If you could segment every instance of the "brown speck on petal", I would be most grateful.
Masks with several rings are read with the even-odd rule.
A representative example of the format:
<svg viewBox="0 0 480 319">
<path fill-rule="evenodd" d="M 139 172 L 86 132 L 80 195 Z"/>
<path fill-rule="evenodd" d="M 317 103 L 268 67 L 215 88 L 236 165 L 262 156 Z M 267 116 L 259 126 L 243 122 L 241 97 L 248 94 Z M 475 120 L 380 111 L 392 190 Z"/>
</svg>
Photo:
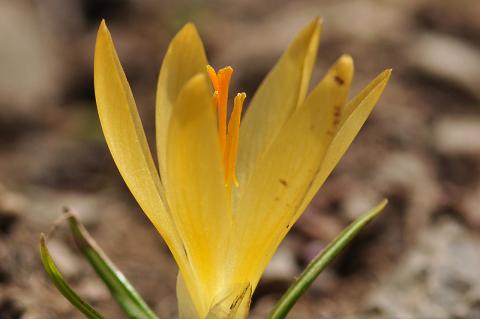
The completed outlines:
<svg viewBox="0 0 480 319">
<path fill-rule="evenodd" d="M 334 77 L 334 80 L 338 83 L 336 84 L 343 85 L 345 82 L 342 78 L 337 75 Z"/>
</svg>

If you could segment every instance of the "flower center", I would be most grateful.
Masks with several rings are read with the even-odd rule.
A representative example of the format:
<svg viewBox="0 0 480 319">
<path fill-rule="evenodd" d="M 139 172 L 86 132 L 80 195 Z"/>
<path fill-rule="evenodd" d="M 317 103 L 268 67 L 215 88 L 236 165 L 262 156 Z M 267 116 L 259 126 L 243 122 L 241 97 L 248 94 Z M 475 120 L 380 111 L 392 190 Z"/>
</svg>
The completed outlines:
<svg viewBox="0 0 480 319">
<path fill-rule="evenodd" d="M 214 102 L 217 108 L 218 124 L 218 132 L 221 150 L 223 158 L 225 171 L 225 185 L 228 186 L 232 183 L 238 188 L 238 182 L 235 171 L 238 146 L 240 122 L 243 105 L 246 98 L 246 93 L 237 93 L 234 99 L 233 109 L 227 124 L 228 97 L 229 85 L 233 70 L 230 66 L 220 69 L 217 73 L 211 65 L 207 65 L 207 71 L 214 88 Z"/>
</svg>

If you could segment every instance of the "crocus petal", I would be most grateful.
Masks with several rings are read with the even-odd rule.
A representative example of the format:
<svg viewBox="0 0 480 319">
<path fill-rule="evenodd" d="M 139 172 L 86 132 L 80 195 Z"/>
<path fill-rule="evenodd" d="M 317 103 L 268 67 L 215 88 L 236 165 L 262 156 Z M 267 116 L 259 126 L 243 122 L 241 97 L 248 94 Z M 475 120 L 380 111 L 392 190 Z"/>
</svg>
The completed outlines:
<svg viewBox="0 0 480 319">
<path fill-rule="evenodd" d="M 166 137 L 173 105 L 174 105 L 181 89 L 193 76 L 206 70 L 207 61 L 203 44 L 193 23 L 188 23 L 178 32 L 171 42 L 162 63 L 158 81 L 156 101 L 156 137 L 157 149 L 160 171 L 163 180 L 165 178 L 166 164 Z"/>
<path fill-rule="evenodd" d="M 132 93 L 120 63 L 109 32 L 103 20 L 98 32 L 95 50 L 94 65 L 94 84 L 96 101 L 101 124 L 108 147 L 123 179 L 145 213 L 163 237 L 180 266 L 185 265 L 185 257 L 178 252 L 182 249 L 174 225 L 163 199 L 164 190 L 149 149 L 145 135 Z"/>
<path fill-rule="evenodd" d="M 237 169 L 237 176 L 240 184 L 245 183 L 256 163 L 272 143 L 286 121 L 304 100 L 310 79 L 314 62 L 317 52 L 320 34 L 320 19 L 316 19 L 304 29 L 291 44 L 283 55 L 261 84 L 251 101 L 241 125 Z"/>
<path fill-rule="evenodd" d="M 381 73 L 374 79 L 353 98 L 345 105 L 344 110 L 342 116 L 341 127 L 356 108 L 366 101 L 371 101 L 366 105 L 370 105 L 370 112 L 376 104 L 375 95 L 380 90 L 379 94 L 381 95 L 391 75 L 391 69 L 387 69 Z M 376 99 L 377 99 L 381 96 L 377 96 Z"/>
<path fill-rule="evenodd" d="M 195 303 L 197 310 L 201 316 L 206 315 L 211 302 L 222 287 L 225 250 L 230 229 L 231 214 L 227 208 L 227 195 L 224 183 L 224 173 L 217 132 L 215 110 L 213 104 L 212 94 L 206 74 L 201 73 L 195 76 L 183 87 L 172 111 L 167 137 L 166 163 L 168 168 L 167 172 L 167 197 L 173 212 L 173 217 L 183 243 L 193 276 L 189 278 L 188 273 L 181 271 L 186 285 Z"/>
<path fill-rule="evenodd" d="M 176 286 L 176 290 L 178 309 L 178 319 L 184 319 L 201 318 L 198 314 L 193 301 L 182 276 L 181 273 L 178 273 L 177 278 Z"/>
<path fill-rule="evenodd" d="M 310 201 L 344 154 L 354 139 L 372 111 L 384 90 L 391 74 L 391 70 L 385 70 L 372 81 L 354 98 L 345 106 L 345 114 L 341 121 L 340 126 L 329 146 L 321 167 L 311 186 L 303 204 L 300 208 L 298 213 L 304 210 Z"/>
<path fill-rule="evenodd" d="M 238 245 L 230 250 L 234 252 L 231 257 L 235 264 L 230 267 L 237 271 L 233 278 L 244 276 L 251 279 L 251 284 L 255 286 L 265 266 L 283 237 L 295 221 L 294 217 L 319 169 L 329 143 L 333 136 L 332 127 L 335 121 L 335 110 L 337 106 L 341 107 L 346 99 L 353 71 L 353 65 L 348 57 L 341 57 L 320 83 L 307 98 L 305 102 L 293 116 L 289 119 L 268 151 L 256 165 L 248 184 L 239 187 L 238 208 L 234 213 L 236 234 L 234 243 Z M 339 76 L 342 80 L 342 85 L 338 80 Z"/>
<path fill-rule="evenodd" d="M 217 296 L 218 301 L 214 302 L 213 306 L 209 310 L 206 316 L 200 316 L 195 308 L 194 304 L 181 273 L 180 272 L 177 276 L 176 290 L 179 316 L 180 319 L 205 318 L 206 319 L 221 319 L 225 318 L 236 319 L 242 319 L 246 318 L 250 307 L 252 292 L 252 288 L 250 284 L 236 284 L 231 287 L 227 288 L 227 291 L 223 291 Z"/>
<path fill-rule="evenodd" d="M 252 286 L 248 283 L 244 284 L 235 285 L 231 288 L 226 293 L 222 293 L 222 298 L 217 302 L 213 306 L 209 311 L 205 319 L 222 319 L 226 318 L 231 319 L 246 319 L 250 307 L 252 292 Z"/>
</svg>

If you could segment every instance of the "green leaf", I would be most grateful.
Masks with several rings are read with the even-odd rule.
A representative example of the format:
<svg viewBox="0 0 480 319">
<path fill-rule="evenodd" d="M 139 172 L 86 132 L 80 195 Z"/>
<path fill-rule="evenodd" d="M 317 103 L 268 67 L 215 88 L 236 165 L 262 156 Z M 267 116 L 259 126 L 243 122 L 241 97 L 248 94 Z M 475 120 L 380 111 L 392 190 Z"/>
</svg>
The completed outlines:
<svg viewBox="0 0 480 319">
<path fill-rule="evenodd" d="M 79 223 L 77 219 L 67 211 L 66 214 L 76 244 L 108 288 L 113 296 L 130 319 L 159 319 L 148 306 L 135 289 L 113 263 L 109 259 L 89 234 L 83 225 Z"/>
<path fill-rule="evenodd" d="M 40 243 L 40 252 L 41 258 L 44 268 L 51 279 L 57 288 L 62 294 L 65 298 L 69 300 L 71 304 L 84 314 L 87 318 L 92 319 L 101 319 L 106 318 L 98 312 L 90 305 L 79 297 L 64 279 L 53 260 L 50 254 L 46 245 L 46 240 L 44 234 L 41 234 Z"/>
<path fill-rule="evenodd" d="M 378 205 L 362 215 L 347 227 L 310 263 L 300 276 L 290 287 L 275 306 L 268 318 L 271 319 L 278 319 L 285 318 L 288 313 L 298 300 L 314 281 L 316 278 L 326 267 L 355 237 L 368 223 L 378 216 L 387 204 L 389 202 L 385 199 L 378 204 Z"/>
</svg>

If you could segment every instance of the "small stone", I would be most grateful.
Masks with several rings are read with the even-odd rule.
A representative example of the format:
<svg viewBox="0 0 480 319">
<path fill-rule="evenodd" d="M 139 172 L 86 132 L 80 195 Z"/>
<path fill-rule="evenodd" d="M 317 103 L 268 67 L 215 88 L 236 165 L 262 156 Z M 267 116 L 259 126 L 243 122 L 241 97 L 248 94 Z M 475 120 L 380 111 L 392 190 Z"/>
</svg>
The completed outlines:
<svg viewBox="0 0 480 319">
<path fill-rule="evenodd" d="M 449 155 L 480 155 L 480 117 L 452 116 L 446 116 L 438 120 L 437 120 L 433 128 L 434 145 L 439 152 Z"/>
<path fill-rule="evenodd" d="M 446 81 L 466 90 L 475 96 L 480 99 L 480 61 L 480 50 L 459 39 L 441 34 L 427 33 L 419 37 L 409 49 L 407 53 L 407 57 L 411 66 L 428 76 Z"/>
<path fill-rule="evenodd" d="M 57 266 L 63 275 L 68 278 L 74 277 L 80 273 L 83 264 L 80 259 L 77 255 L 73 253 L 71 249 L 65 245 L 61 240 L 51 239 L 47 241 L 47 246 L 50 253 Z"/>
<path fill-rule="evenodd" d="M 97 278 L 85 279 L 79 284 L 78 288 L 78 292 L 87 299 L 90 300 L 101 301 L 109 299 L 110 295 L 108 290 L 102 282 Z"/>
<path fill-rule="evenodd" d="M 298 274 L 299 270 L 297 265 L 295 261 L 295 256 L 292 249 L 288 248 L 288 241 L 284 241 L 281 245 L 273 257 L 270 261 L 263 275 L 263 280 L 284 280 L 289 281 L 293 280 L 294 276 Z"/>
<path fill-rule="evenodd" d="M 3 115 L 14 116 L 10 113 L 30 116 L 37 113 L 40 117 L 45 115 L 45 104 L 38 101 L 47 101 L 58 92 L 57 74 L 59 60 L 54 57 L 52 50 L 53 44 L 45 31 L 33 5 L 31 7 L 20 1 L 1 1 L 0 6 L 0 61 L 0 103 L 2 107 L 0 111 Z"/>
<path fill-rule="evenodd" d="M 398 264 L 397 268 L 387 275 L 379 284 L 377 289 L 367 297 L 364 318 L 372 318 L 369 313 L 374 312 L 380 316 L 375 318 L 397 317 L 410 318 L 476 318 L 467 316 L 470 309 L 474 309 L 476 303 L 475 292 L 479 291 L 480 287 L 478 280 L 478 269 L 480 269 L 479 238 L 465 231 L 465 229 L 451 219 L 446 218 L 423 230 L 418 242 Z"/>
</svg>

